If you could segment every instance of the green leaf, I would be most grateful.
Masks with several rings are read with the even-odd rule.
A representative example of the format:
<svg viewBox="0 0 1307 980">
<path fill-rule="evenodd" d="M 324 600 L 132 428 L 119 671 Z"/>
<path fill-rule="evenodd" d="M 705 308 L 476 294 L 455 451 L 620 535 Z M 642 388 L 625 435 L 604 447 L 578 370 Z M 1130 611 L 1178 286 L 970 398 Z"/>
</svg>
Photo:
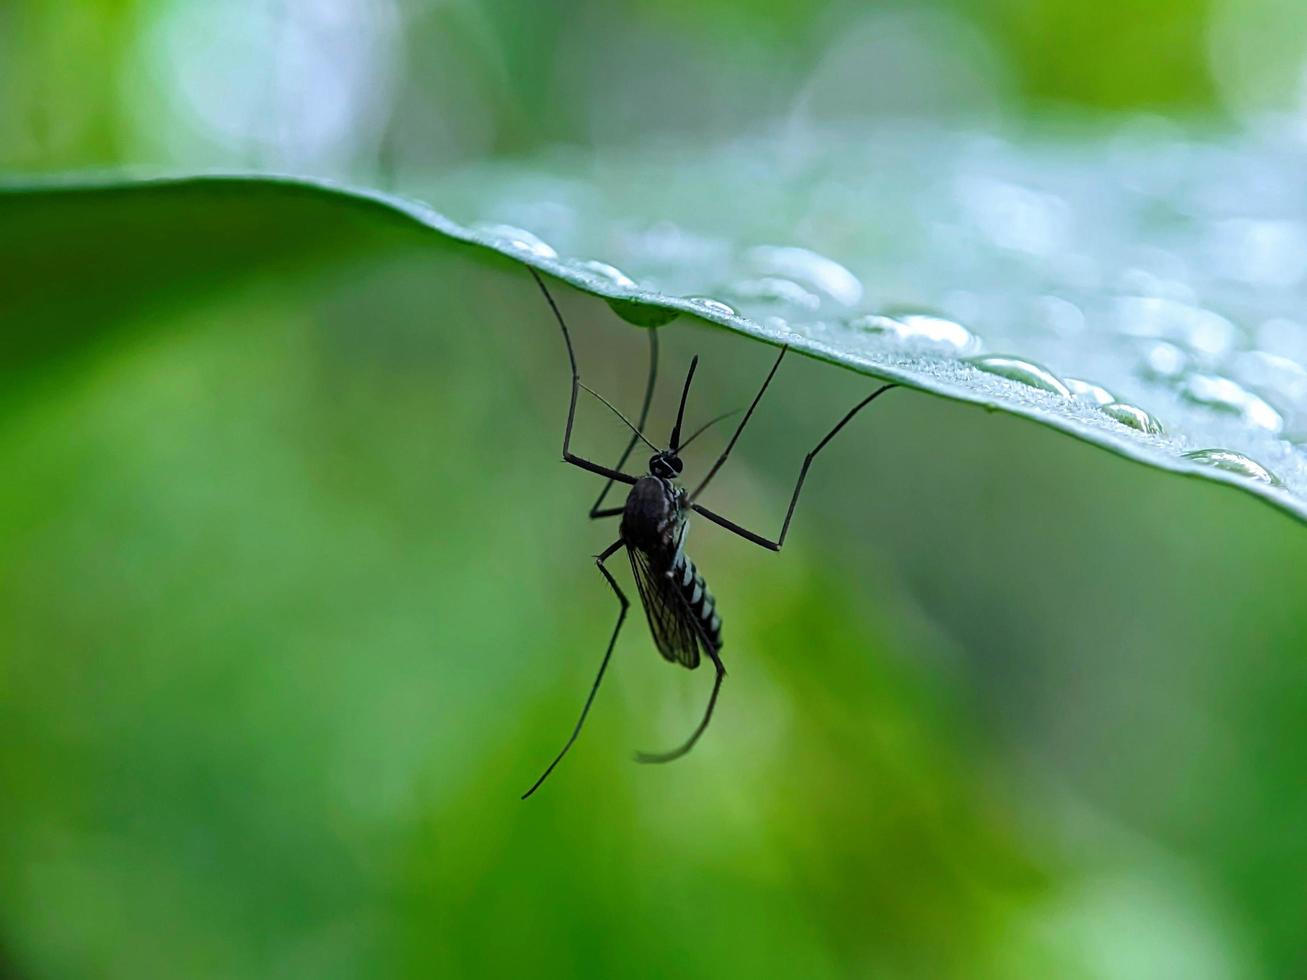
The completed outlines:
<svg viewBox="0 0 1307 980">
<path fill-rule="evenodd" d="M 734 143 L 693 154 L 620 155 L 582 169 L 564 158 L 526 168 L 483 167 L 430 182 L 417 199 L 306 178 L 236 175 L 9 186 L 1 195 L 0 254 L 7 269 L 3 300 L 10 327 L 2 369 L 11 376 L 30 358 L 77 346 L 85 296 L 87 276 L 113 283 L 124 305 L 246 266 L 292 263 L 344 243 L 366 249 L 397 221 L 528 264 L 607 300 L 626 321 L 651 328 L 685 312 L 739 333 L 931 393 L 1020 415 L 1154 467 L 1235 485 L 1307 520 L 1307 387 L 1304 276 L 1307 272 L 1307 200 L 1293 190 L 1304 163 L 1301 148 L 1254 140 L 1203 143 L 1122 133 L 1106 138 L 1011 145 L 990 137 L 903 131 L 859 137 L 806 133 Z"/>
</svg>

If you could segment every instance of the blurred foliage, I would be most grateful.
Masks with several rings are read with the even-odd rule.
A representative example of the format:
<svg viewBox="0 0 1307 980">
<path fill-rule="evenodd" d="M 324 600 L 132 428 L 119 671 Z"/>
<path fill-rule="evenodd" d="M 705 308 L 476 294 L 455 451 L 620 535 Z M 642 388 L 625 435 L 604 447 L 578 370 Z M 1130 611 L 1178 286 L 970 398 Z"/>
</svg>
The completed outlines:
<svg viewBox="0 0 1307 980">
<path fill-rule="evenodd" d="M 370 219 L 320 224 L 301 213 L 259 223 L 237 212 L 210 238 L 134 235 L 131 212 L 91 229 L 74 213 L 25 211 L 10 197 L 1 204 L 0 606 L 0 971 L 9 977 L 462 976 L 1288 977 L 1307 971 L 1304 738 L 1307 734 L 1307 541 L 1290 520 L 1227 489 L 1171 479 L 1020 421 L 912 393 L 884 403 L 835 443 L 814 471 L 785 553 L 773 557 L 697 524 L 691 541 L 725 615 L 728 682 L 713 730 L 692 756 L 669 768 L 634 767 L 628 752 L 670 743 L 697 718 L 708 680 L 662 664 L 634 617 L 582 741 L 537 799 L 516 800 L 571 726 L 616 611 L 589 559 L 614 533 L 583 520 L 595 481 L 556 462 L 567 380 L 557 337 L 529 282 Z M 203 17 L 185 0 L 56 4 L 17 0 L 0 8 L 0 163 L 16 171 L 111 165 L 282 165 L 382 178 L 557 141 L 597 142 L 784 111 L 865 5 L 577 3 L 562 17 L 540 5 L 459 2 L 403 6 L 405 60 L 383 99 L 351 103 L 366 123 L 315 156 L 264 122 L 331 98 L 251 114 L 251 133 L 202 128 L 143 41 L 162 17 Z M 1208 6 L 1109 7 L 1087 24 L 1080 3 L 933 7 L 976 61 L 1004 114 L 1058 100 L 1092 106 L 1227 111 L 1203 65 Z M 864 380 L 795 359 L 712 494 L 723 510 L 770 527 L 810 440 L 864 390 Z M 725 334 L 680 321 L 663 328 L 669 373 L 701 352 L 704 414 L 747 400 L 769 357 Z M 599 303 L 566 293 L 587 380 L 629 408 L 643 373 L 643 338 Z M 616 453 L 623 434 L 588 403 L 578 437 L 593 454 Z M 254 62 L 212 76 L 226 108 L 261 90 Z M 719 99 L 688 104 L 686 81 L 710 88 Z M 265 7 L 284 18 L 320 16 L 290 3 Z M 933 41 L 906 63 L 938 67 Z M 663 85 L 689 122 L 655 98 Z"/>
<path fill-rule="evenodd" d="M 1128 0 L 1110 0 L 1094 4 L 1065 3 L 1060 0 L 998 0 L 994 3 L 976 2 L 980 18 L 1008 43 L 1025 98 L 1035 104 L 1047 102 L 1111 109 L 1161 109 L 1188 111 L 1216 108 L 1221 103 L 1208 69 L 1208 35 L 1212 8 L 1184 0 L 1155 0 L 1144 9 Z"/>
<path fill-rule="evenodd" d="M 1089 5 L 1061 0 L 941 0 L 909 6 L 888 2 L 768 0 L 764 3 L 570 0 L 564 8 L 499 0 L 337 0 L 315 5 L 286 0 L 237 0 L 213 7 L 188 0 L 89 0 L 73 5 L 13 0 L 0 11 L 0 66 L 6 85 L 0 96 L 0 163 L 9 168 L 42 169 L 205 160 L 211 164 L 303 165 L 303 147 L 288 145 L 297 132 L 273 120 L 293 117 L 335 84 L 314 74 L 317 50 L 327 70 L 351 42 L 375 47 L 348 83 L 371 91 L 354 120 L 346 163 L 335 157 L 318 165 L 376 175 L 378 165 L 420 170 L 495 152 L 516 153 L 559 142 L 624 142 L 645 134 L 740 128 L 778 113 L 967 113 L 982 105 L 1017 113 L 1048 106 L 1239 114 L 1257 108 L 1241 98 L 1242 78 L 1273 72 L 1289 78 L 1307 50 L 1300 19 L 1265 0 L 1224 0 L 1211 4 L 1159 0 L 1142 9 L 1124 0 Z M 188 136 L 211 97 L 248 116 L 244 145 L 232 129 Z M 1263 50 L 1262 64 L 1239 61 L 1231 78 L 1224 51 Z"/>
</svg>

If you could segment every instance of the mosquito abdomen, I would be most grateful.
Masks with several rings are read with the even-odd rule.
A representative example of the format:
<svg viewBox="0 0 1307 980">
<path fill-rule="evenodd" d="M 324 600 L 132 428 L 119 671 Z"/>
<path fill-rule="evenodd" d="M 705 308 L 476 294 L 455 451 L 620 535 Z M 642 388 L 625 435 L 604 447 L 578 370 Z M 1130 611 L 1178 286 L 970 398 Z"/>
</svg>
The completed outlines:
<svg viewBox="0 0 1307 980">
<path fill-rule="evenodd" d="M 673 566 L 671 574 L 689 607 L 700 623 L 705 635 L 711 642 L 715 650 L 720 651 L 722 645 L 721 636 L 721 619 L 715 608 L 715 599 L 709 590 L 703 577 L 689 557 L 682 553 Z"/>
</svg>

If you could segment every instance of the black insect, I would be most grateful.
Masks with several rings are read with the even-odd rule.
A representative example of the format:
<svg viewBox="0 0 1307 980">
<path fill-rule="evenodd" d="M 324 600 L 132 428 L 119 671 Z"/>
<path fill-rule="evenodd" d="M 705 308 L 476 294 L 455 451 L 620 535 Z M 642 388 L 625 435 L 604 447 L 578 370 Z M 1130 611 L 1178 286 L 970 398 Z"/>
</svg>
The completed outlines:
<svg viewBox="0 0 1307 980">
<path fill-rule="evenodd" d="M 677 484 L 683 468 L 679 452 L 714 423 L 728 416 L 715 417 L 681 443 L 682 420 L 698 357 L 691 359 L 668 448 L 660 450 L 642 435 L 657 378 L 657 331 L 650 328 L 650 367 L 641 413 L 633 424 L 601 396 L 581 382 L 569 332 L 557 306 L 540 276 L 530 270 L 561 328 L 572 372 L 571 394 L 563 444 L 563 460 L 608 479 L 588 515 L 593 519 L 621 516 L 619 538 L 595 557 L 597 566 L 619 601 L 620 611 L 598 671 L 573 732 L 561 750 L 522 798 L 526 799 L 538 789 L 576 741 L 600 685 L 630 603 L 605 563 L 619 549 L 626 548 L 638 591 L 657 648 L 664 658 L 694 670 L 705 654 L 713 663 L 716 678 L 702 719 L 683 745 L 665 753 L 637 753 L 639 762 L 662 763 L 686 755 L 707 728 L 726 672 L 720 657 L 722 621 L 706 582 L 684 550 L 689 511 L 771 551 L 781 551 L 809 467 L 818 453 L 863 408 L 895 384 L 882 385 L 852 408 L 804 459 L 778 539 L 773 540 L 754 533 L 696 502 L 725 462 L 789 349 L 784 346 L 720 456 L 692 492 Z M 614 468 L 572 454 L 570 444 L 578 395 L 582 387 L 601 400 L 632 429 L 632 437 Z M 637 477 L 621 471 L 639 440 L 653 450 L 647 474 Z M 615 481 L 631 487 L 623 507 L 601 506 Z"/>
</svg>

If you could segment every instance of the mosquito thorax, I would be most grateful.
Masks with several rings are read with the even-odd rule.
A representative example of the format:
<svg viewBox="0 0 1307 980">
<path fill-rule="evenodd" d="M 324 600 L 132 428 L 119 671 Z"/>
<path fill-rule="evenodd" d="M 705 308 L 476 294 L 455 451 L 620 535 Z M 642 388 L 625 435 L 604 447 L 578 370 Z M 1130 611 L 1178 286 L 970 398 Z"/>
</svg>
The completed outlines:
<svg viewBox="0 0 1307 980">
<path fill-rule="evenodd" d="M 649 459 L 649 472 L 654 476 L 669 480 L 676 479 L 682 471 L 684 465 L 678 455 L 671 451 L 664 451 L 656 454 Z"/>
</svg>

